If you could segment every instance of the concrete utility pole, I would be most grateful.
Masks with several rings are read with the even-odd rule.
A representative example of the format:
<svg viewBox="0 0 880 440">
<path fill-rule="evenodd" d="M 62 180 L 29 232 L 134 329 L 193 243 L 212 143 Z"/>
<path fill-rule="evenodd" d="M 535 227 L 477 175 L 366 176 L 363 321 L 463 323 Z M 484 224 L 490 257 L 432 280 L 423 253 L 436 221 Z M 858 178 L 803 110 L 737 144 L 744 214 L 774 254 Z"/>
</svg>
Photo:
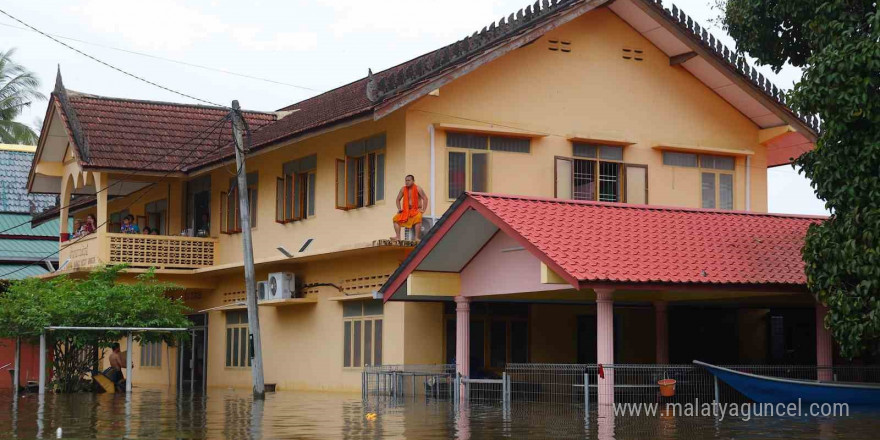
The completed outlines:
<svg viewBox="0 0 880 440">
<path fill-rule="evenodd" d="M 265 395 L 260 331 L 260 327 L 257 302 L 252 240 L 249 213 L 247 175 L 245 166 L 244 147 L 242 133 L 244 122 L 241 117 L 240 106 L 238 100 L 233 100 L 231 113 L 233 134 L 238 172 L 237 179 L 237 186 L 240 204 L 240 220 L 242 231 L 242 237 L 247 309 L 251 346 L 253 388 L 254 398 L 263 399 Z M 234 209 L 229 205 L 227 209 Z"/>
</svg>

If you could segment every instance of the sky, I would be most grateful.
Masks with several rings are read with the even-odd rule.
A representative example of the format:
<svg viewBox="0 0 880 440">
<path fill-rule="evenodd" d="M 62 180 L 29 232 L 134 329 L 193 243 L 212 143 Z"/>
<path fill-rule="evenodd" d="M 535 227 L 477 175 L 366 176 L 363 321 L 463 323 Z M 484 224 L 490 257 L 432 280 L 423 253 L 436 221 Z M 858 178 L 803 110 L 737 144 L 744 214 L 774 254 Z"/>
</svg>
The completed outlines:
<svg viewBox="0 0 880 440">
<path fill-rule="evenodd" d="M 0 9 L 82 51 L 156 83 L 207 101 L 227 105 L 236 98 L 245 109 L 272 111 L 366 76 L 368 67 L 377 72 L 457 40 L 529 4 L 527 0 L 360 0 L 210 1 L 42 0 L 29 2 L 0 0 Z M 58 65 L 67 89 L 107 96 L 180 102 L 194 101 L 130 78 L 85 57 L 0 14 L 0 50 L 17 49 L 15 60 L 40 76 L 45 94 L 51 91 Z M 770 212 L 806 214 L 827 214 L 806 179 L 789 166 L 768 169 L 768 196 Z M 720 12 L 713 6 L 716 0 L 677 0 L 675 4 L 733 48 L 733 42 L 716 23 Z M 778 74 L 759 66 L 762 73 L 780 87 L 789 89 L 801 74 L 796 68 L 785 68 Z M 30 124 L 44 116 L 46 102 L 36 104 L 18 119 Z"/>
</svg>

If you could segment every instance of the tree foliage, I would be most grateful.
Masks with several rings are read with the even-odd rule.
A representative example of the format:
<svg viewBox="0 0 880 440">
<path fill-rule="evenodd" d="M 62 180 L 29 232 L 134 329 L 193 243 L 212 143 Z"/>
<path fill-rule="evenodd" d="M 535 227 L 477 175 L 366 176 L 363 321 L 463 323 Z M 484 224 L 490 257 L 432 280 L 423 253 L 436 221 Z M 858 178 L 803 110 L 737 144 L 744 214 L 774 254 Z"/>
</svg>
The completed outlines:
<svg viewBox="0 0 880 440">
<path fill-rule="evenodd" d="M 13 61 L 15 50 L 11 49 L 4 52 L 0 51 L 0 143 L 21 144 L 35 145 L 39 137 L 35 131 L 25 124 L 15 121 L 25 108 L 29 107 L 34 101 L 46 99 L 44 95 L 39 92 L 40 82 L 36 75 Z"/>
<path fill-rule="evenodd" d="M 785 63 L 800 67 L 804 75 L 788 95 L 791 106 L 801 113 L 819 116 L 822 122 L 821 132 L 814 150 L 796 158 L 793 165 L 809 179 L 816 194 L 832 213 L 828 220 L 809 229 L 803 251 L 809 289 L 830 309 L 825 324 L 830 328 L 845 357 L 853 357 L 877 350 L 880 339 L 880 91 L 880 18 L 877 1 L 867 0 L 727 0 L 723 7 L 725 28 L 737 42 L 738 48 L 778 71 Z"/>
<path fill-rule="evenodd" d="M 85 280 L 77 280 L 64 276 L 48 280 L 31 278 L 12 282 L 0 298 L 0 338 L 22 338 L 35 344 L 44 327 L 50 326 L 111 327 L 189 327 L 189 322 L 184 313 L 188 310 L 181 298 L 173 299 L 166 294 L 181 290 L 178 286 L 157 281 L 152 272 L 140 275 L 134 283 L 120 283 L 117 278 L 125 266 L 108 266 L 92 272 Z M 54 331 L 48 333 L 53 350 L 54 381 L 61 391 L 75 391 L 81 388 L 84 374 L 92 370 L 102 350 L 126 335 L 120 332 L 76 331 Z M 178 337 L 185 337 L 186 333 L 137 333 L 134 340 L 149 342 L 164 341 L 173 345 Z"/>
</svg>

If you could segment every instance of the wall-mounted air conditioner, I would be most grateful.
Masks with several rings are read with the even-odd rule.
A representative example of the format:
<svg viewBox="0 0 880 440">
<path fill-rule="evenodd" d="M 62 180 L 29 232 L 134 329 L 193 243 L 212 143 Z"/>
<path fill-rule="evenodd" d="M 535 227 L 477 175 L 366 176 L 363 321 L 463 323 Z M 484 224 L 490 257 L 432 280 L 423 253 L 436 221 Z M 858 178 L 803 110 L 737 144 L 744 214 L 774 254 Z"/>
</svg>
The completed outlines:
<svg viewBox="0 0 880 440">
<path fill-rule="evenodd" d="M 268 281 L 259 281 L 256 286 L 257 300 L 260 301 L 265 301 L 268 297 Z"/>
<path fill-rule="evenodd" d="M 293 298 L 296 290 L 294 274 L 289 272 L 277 272 L 275 273 L 270 273 L 267 283 L 267 299 L 273 300 L 282 299 L 288 299 Z"/>
</svg>

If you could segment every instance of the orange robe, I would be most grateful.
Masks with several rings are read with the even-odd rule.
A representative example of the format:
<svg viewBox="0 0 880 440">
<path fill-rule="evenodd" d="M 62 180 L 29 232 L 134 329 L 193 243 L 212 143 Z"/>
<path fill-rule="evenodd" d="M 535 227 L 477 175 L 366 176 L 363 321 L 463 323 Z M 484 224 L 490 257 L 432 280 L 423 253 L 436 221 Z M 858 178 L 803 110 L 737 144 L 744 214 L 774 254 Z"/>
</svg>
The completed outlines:
<svg viewBox="0 0 880 440">
<path fill-rule="evenodd" d="M 402 207 L 402 211 L 394 216 L 393 221 L 405 228 L 411 228 L 415 225 L 420 223 L 422 219 L 422 215 L 419 209 L 419 191 L 417 186 L 413 183 L 408 190 L 405 186 L 403 190 L 404 194 Z"/>
</svg>

